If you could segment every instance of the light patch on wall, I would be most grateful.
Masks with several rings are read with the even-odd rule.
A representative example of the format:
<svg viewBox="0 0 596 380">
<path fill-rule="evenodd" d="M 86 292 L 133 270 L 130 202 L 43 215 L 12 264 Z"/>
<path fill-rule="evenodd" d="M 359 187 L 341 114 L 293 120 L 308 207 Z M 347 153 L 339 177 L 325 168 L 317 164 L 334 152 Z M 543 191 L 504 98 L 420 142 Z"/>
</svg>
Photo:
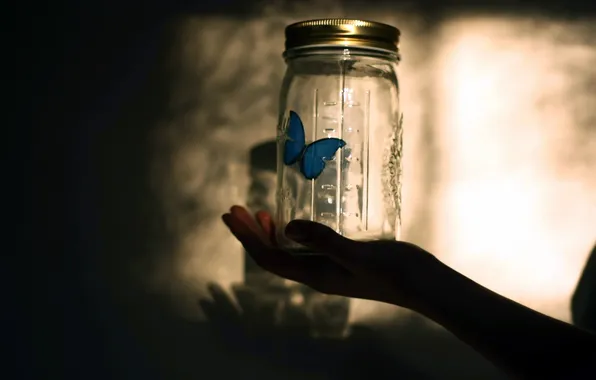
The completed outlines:
<svg viewBox="0 0 596 380">
<path fill-rule="evenodd" d="M 596 50 L 587 38 L 596 32 L 589 22 L 564 23 L 552 21 L 515 18 L 464 18 L 447 21 L 442 28 L 440 57 L 443 71 L 440 112 L 436 116 L 438 132 L 442 134 L 444 163 L 443 167 L 445 191 L 444 207 L 437 221 L 440 234 L 437 245 L 442 248 L 441 259 L 487 287 L 557 318 L 569 320 L 569 300 L 596 234 L 593 228 L 596 214 L 596 181 L 591 173 L 596 166 L 596 137 L 594 131 L 596 95 L 590 85 L 595 79 Z M 576 110 L 592 103 L 590 117 L 578 118 Z"/>
</svg>

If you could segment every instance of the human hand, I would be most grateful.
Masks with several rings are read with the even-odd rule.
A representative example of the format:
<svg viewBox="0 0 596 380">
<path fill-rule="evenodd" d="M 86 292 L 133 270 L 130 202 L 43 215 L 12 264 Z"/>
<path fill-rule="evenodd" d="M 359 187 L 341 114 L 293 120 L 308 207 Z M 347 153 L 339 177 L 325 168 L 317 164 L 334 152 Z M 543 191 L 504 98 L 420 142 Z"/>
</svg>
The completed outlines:
<svg viewBox="0 0 596 380">
<path fill-rule="evenodd" d="M 432 282 L 433 274 L 440 264 L 431 254 L 412 244 L 395 241 L 375 241 L 363 242 L 351 240 L 340 235 L 327 226 L 310 221 L 296 220 L 289 223 L 285 231 L 287 236 L 296 242 L 323 254 L 310 256 L 293 256 L 277 246 L 275 238 L 275 226 L 270 214 L 259 211 L 254 218 L 244 207 L 233 206 L 230 211 L 222 216 L 223 221 L 234 235 L 242 244 L 258 265 L 265 269 L 282 277 L 305 284 L 318 291 L 324 293 L 385 302 L 417 310 L 421 307 L 422 298 L 428 283 Z"/>
</svg>

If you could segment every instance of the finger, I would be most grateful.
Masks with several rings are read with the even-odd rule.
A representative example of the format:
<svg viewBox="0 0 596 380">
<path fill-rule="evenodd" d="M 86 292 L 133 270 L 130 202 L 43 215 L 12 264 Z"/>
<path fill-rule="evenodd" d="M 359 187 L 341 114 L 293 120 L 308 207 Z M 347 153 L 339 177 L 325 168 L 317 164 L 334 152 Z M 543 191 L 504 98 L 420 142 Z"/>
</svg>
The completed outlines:
<svg viewBox="0 0 596 380">
<path fill-rule="evenodd" d="M 230 214 L 225 214 L 221 216 L 224 223 L 232 233 L 247 250 L 263 250 L 268 249 L 266 242 L 262 238 L 253 228 L 242 220 Z"/>
<path fill-rule="evenodd" d="M 255 216 L 258 223 L 262 229 L 269 238 L 270 243 L 275 246 L 277 242 L 276 235 L 276 230 L 275 225 L 271 216 L 268 212 L 262 211 L 258 211 Z"/>
<path fill-rule="evenodd" d="M 231 207 L 229 214 L 242 223 L 251 230 L 257 235 L 265 241 L 266 235 L 261 228 L 258 223 L 250 212 L 244 207 L 235 205 Z"/>
<path fill-rule="evenodd" d="M 252 228 L 248 226 L 241 220 L 229 214 L 224 214 L 221 219 L 234 236 L 242 245 L 246 251 L 254 260 L 256 264 L 265 269 L 275 273 L 275 267 L 284 263 L 278 263 L 280 258 L 270 252 L 274 248 L 256 234 Z"/>
<path fill-rule="evenodd" d="M 255 263 L 264 269 L 282 277 L 296 281 L 300 281 L 305 275 L 305 268 L 289 254 L 282 250 L 277 249 L 266 243 L 242 220 L 229 214 L 223 214 L 222 219 L 232 233 L 241 243 L 250 256 L 254 259 Z"/>
<path fill-rule="evenodd" d="M 251 229 L 245 226 L 242 221 L 234 218 L 230 214 L 225 214 L 222 218 L 236 238 L 242 243 L 248 253 L 260 267 L 281 277 L 308 285 L 319 291 L 337 293 L 337 288 L 347 281 L 348 272 L 328 257 L 322 256 L 293 256 L 282 250 L 263 244 L 254 234 Z"/>
<path fill-rule="evenodd" d="M 319 287 L 326 287 L 327 282 L 346 273 L 341 273 L 343 269 L 325 257 L 312 257 L 308 260 L 301 259 L 293 256 L 266 243 L 267 239 L 262 237 L 266 230 L 274 235 L 274 225 L 269 214 L 265 212 L 258 213 L 256 221 L 247 210 L 239 206 L 233 206 L 230 213 L 222 216 L 224 222 L 233 234 L 242 244 L 248 253 L 260 267 L 284 278 L 310 285 L 314 284 Z M 264 228 L 257 227 L 260 223 Z M 259 234 L 254 230 L 258 229 Z"/>
<path fill-rule="evenodd" d="M 336 232 L 329 227 L 322 224 L 303 220 L 293 220 L 286 227 L 286 232 L 287 236 L 301 244 L 318 252 L 324 253 L 335 261 L 345 266 L 350 269 L 356 265 L 353 261 L 359 257 L 359 253 L 362 248 L 362 243 L 346 238 Z"/>
</svg>

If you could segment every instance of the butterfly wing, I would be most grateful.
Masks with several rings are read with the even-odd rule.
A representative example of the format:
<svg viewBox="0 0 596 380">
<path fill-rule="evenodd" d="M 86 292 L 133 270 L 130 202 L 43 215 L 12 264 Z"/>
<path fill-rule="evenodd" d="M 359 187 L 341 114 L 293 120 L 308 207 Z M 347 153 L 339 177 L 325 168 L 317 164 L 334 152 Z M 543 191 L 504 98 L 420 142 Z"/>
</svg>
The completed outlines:
<svg viewBox="0 0 596 380">
<path fill-rule="evenodd" d="M 286 132 L 286 139 L 284 145 L 283 161 L 285 165 L 291 165 L 298 161 L 305 147 L 305 133 L 303 124 L 300 118 L 296 112 L 290 111 L 289 121 Z"/>
<path fill-rule="evenodd" d="M 325 167 L 325 162 L 333 158 L 338 149 L 339 149 L 346 145 L 346 142 L 340 139 L 334 138 L 326 138 L 324 139 L 318 140 L 308 145 L 305 150 L 300 165 L 300 169 L 303 175 L 308 179 L 316 179 L 323 171 Z"/>
</svg>

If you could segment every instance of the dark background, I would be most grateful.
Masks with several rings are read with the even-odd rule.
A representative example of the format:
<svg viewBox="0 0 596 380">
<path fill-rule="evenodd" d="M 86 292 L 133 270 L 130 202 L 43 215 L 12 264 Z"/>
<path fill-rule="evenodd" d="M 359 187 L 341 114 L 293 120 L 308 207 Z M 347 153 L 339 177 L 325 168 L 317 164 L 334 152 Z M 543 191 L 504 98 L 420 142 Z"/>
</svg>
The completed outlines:
<svg viewBox="0 0 596 380">
<path fill-rule="evenodd" d="M 89 157 L 89 148 L 115 118 L 121 104 L 134 94 L 159 62 L 157 53 L 169 20 L 182 14 L 208 15 L 221 14 L 248 17 L 260 4 L 247 1 L 174 1 L 121 2 L 107 1 L 19 3 L 15 13 L 17 65 L 16 83 L 19 117 L 31 123 L 31 128 L 17 128 L 18 137 L 32 142 L 25 160 L 25 234 L 19 245 L 30 250 L 23 289 L 31 289 L 31 303 L 23 305 L 32 317 L 31 329 L 27 318 L 16 341 L 18 378 L 129 379 L 229 378 L 239 376 L 250 378 L 287 377 L 294 378 L 357 378 L 371 375 L 383 378 L 421 378 L 410 363 L 403 362 L 388 349 L 371 343 L 370 332 L 363 331 L 356 342 L 340 347 L 318 344 L 296 338 L 289 347 L 261 342 L 276 342 L 275 336 L 255 341 L 226 324 L 220 330 L 213 324 L 200 326 L 179 320 L 160 306 L 163 301 L 138 289 L 129 289 L 122 273 L 111 272 L 115 279 L 106 280 L 99 271 L 89 271 L 104 238 L 99 232 L 98 211 L 92 199 L 97 189 L 97 173 L 91 172 L 93 157 Z M 408 6 L 421 11 L 431 20 L 452 9 L 492 8 L 516 13 L 527 12 L 552 14 L 572 18 L 595 14 L 595 6 L 579 1 L 567 1 L 558 3 L 502 1 L 495 1 L 430 1 L 409 2 Z M 424 339 L 448 339 L 429 332 L 410 336 L 406 332 L 395 339 L 402 342 Z M 131 306 L 112 294 L 120 290 L 139 302 Z M 142 173 L 132 173 L 121 189 L 143 180 Z M 133 148 L 130 159 L 142 161 L 147 153 Z M 103 296 L 89 298 L 89 286 Z M 130 324 L 138 320 L 146 325 L 131 329 Z M 7 141 L 9 153 L 17 146 Z M 151 205 L 151 199 L 143 199 L 140 204 Z M 144 135 L 142 128 L 129 132 Z M 139 205 L 138 212 L 151 212 Z M 147 338 L 152 332 L 159 338 Z"/>
</svg>

